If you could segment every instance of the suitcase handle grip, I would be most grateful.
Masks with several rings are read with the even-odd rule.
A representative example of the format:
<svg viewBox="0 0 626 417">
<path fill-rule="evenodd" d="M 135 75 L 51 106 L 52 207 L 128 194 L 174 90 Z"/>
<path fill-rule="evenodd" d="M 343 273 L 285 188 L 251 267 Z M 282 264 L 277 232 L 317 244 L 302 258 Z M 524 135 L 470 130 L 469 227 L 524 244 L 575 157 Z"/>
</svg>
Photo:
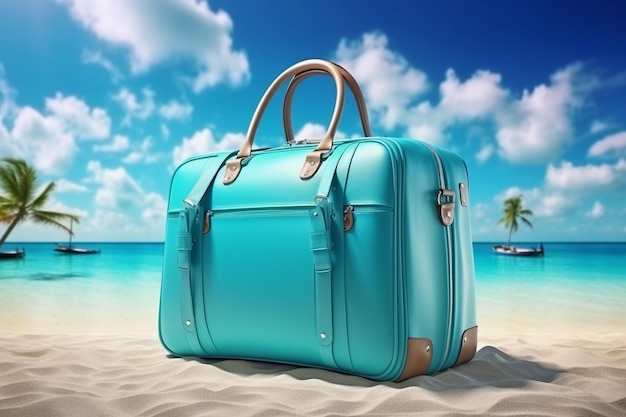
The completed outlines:
<svg viewBox="0 0 626 417">
<path fill-rule="evenodd" d="M 287 79 L 300 73 L 312 70 L 317 70 L 325 72 L 332 76 L 335 82 L 336 90 L 336 99 L 333 114 L 325 137 L 312 152 L 307 155 L 300 177 L 303 180 L 311 178 L 317 171 L 322 161 L 322 155 L 332 149 L 333 139 L 336 133 L 343 110 L 345 95 L 344 78 L 336 65 L 328 61 L 319 59 L 310 59 L 298 63 L 290 67 L 278 76 L 268 88 L 262 97 L 253 115 L 244 141 L 235 159 L 226 162 L 226 171 L 222 183 L 228 185 L 235 181 L 243 166 L 243 161 L 250 157 L 254 138 L 261 118 L 269 102 L 277 90 Z"/>
<path fill-rule="evenodd" d="M 283 108 L 284 131 L 287 142 L 294 142 L 294 137 L 291 113 L 293 97 L 297 86 L 305 79 L 314 74 L 329 74 L 325 71 L 316 69 L 313 69 L 296 74 L 289 83 L 284 101 Z M 371 137 L 372 135 L 368 114 L 364 98 L 362 92 L 358 83 L 352 75 L 346 69 L 335 63 L 340 72 L 352 92 L 355 99 L 359 114 L 363 131 L 365 137 Z"/>
</svg>

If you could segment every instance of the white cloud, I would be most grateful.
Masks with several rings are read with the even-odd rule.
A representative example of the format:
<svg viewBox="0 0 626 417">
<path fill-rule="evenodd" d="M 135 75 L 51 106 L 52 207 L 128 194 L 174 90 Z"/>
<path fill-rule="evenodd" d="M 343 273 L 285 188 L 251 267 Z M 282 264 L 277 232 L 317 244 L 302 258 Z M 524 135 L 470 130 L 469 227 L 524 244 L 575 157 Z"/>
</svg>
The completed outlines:
<svg viewBox="0 0 626 417">
<path fill-rule="evenodd" d="M 449 69 L 446 73 L 446 79 L 440 85 L 441 100 L 439 105 L 443 111 L 449 114 L 451 118 L 458 118 L 468 120 L 481 118 L 492 115 L 498 109 L 499 109 L 508 97 L 508 92 L 500 86 L 501 79 L 500 75 L 483 70 L 477 71 L 471 78 L 464 82 L 460 82 L 453 69 Z"/>
<path fill-rule="evenodd" d="M 614 165 L 605 164 L 599 165 L 588 164 L 583 166 L 575 166 L 570 162 L 566 161 L 562 161 L 559 167 L 549 163 L 546 174 L 546 183 L 548 187 L 567 190 L 591 190 L 609 185 L 622 175 L 619 171 L 626 171 L 626 163 L 623 159 Z"/>
<path fill-rule="evenodd" d="M 487 144 L 475 155 L 476 159 L 479 163 L 483 163 L 485 162 L 494 154 L 495 150 L 495 146 L 492 144 Z"/>
<path fill-rule="evenodd" d="M 351 42 L 344 39 L 340 41 L 335 60 L 349 71 L 359 83 L 367 100 L 369 109 L 384 128 L 391 129 L 403 123 L 407 109 L 416 98 L 427 90 L 428 86 L 426 74 L 410 65 L 403 56 L 389 49 L 387 37 L 383 33 L 374 32 L 364 34 L 360 40 Z"/>
<path fill-rule="evenodd" d="M 150 137 L 146 137 L 141 143 L 137 149 L 125 157 L 122 161 L 128 164 L 132 164 L 140 162 L 153 163 L 158 159 L 156 155 L 152 154 L 151 150 L 154 144 L 152 139 Z"/>
<path fill-rule="evenodd" d="M 100 186 L 94 195 L 95 214 L 90 220 L 90 225 L 100 235 L 107 238 L 112 224 L 116 225 L 115 236 L 126 235 L 138 241 L 161 239 L 165 221 L 167 202 L 160 194 L 144 190 L 141 186 L 123 167 L 111 168 L 104 168 L 100 162 L 91 160 L 86 167 L 91 176 L 88 180 Z"/>
<path fill-rule="evenodd" d="M 605 122 L 597 120 L 594 120 L 591 125 L 589 131 L 589 133 L 594 134 L 604 131 L 610 128 L 612 126 L 611 125 Z"/>
<path fill-rule="evenodd" d="M 10 133 L 2 123 L 0 119 L 0 155 L 16 155 L 20 154 L 21 150 L 17 146 L 12 139 Z"/>
<path fill-rule="evenodd" d="M 129 149 L 130 143 L 128 137 L 123 135 L 115 135 L 110 143 L 105 144 L 101 145 L 94 145 L 93 150 L 97 152 L 119 152 Z"/>
<path fill-rule="evenodd" d="M 192 156 L 219 151 L 226 151 L 239 149 L 245 139 L 245 135 L 240 133 L 228 133 L 222 137 L 219 141 L 215 139 L 211 130 L 207 128 L 197 132 L 190 138 L 183 138 L 180 145 L 175 147 L 172 154 L 172 158 L 174 166 L 178 166 L 185 160 Z"/>
<path fill-rule="evenodd" d="M 554 193 L 552 194 L 544 194 L 538 199 L 534 214 L 539 217 L 555 217 L 567 214 L 567 209 L 575 205 L 577 203 L 572 199 L 560 193 Z"/>
<path fill-rule="evenodd" d="M 406 136 L 428 142 L 434 145 L 444 145 L 449 137 L 444 133 L 449 122 L 442 118 L 442 113 L 431 107 L 425 102 L 420 105 L 413 108 L 411 113 L 406 120 L 411 122 L 407 128 Z"/>
<path fill-rule="evenodd" d="M 59 120 L 66 132 L 71 133 L 74 137 L 82 139 L 103 139 L 109 136 L 111 120 L 106 111 L 102 109 L 98 108 L 89 109 L 85 102 L 73 96 L 66 97 L 59 93 L 57 93 L 54 98 L 46 98 L 46 110 L 53 116 Z"/>
<path fill-rule="evenodd" d="M 559 217 L 566 213 L 567 209 L 577 204 L 575 200 L 567 197 L 563 194 L 559 192 L 550 191 L 546 191 L 536 187 L 531 189 L 522 189 L 518 187 L 511 187 L 497 195 L 494 199 L 498 204 L 502 204 L 506 199 L 522 195 L 523 197 L 523 206 L 532 211 L 534 216 L 541 217 Z"/>
<path fill-rule="evenodd" d="M 105 110 L 98 108 L 91 108 L 83 101 L 73 96 L 65 96 L 59 92 L 53 97 L 45 99 L 45 112 L 43 113 L 29 106 L 18 107 L 14 101 L 14 92 L 3 77 L 3 71 L 0 64 L 0 156 L 17 156 L 31 161 L 36 168 L 47 174 L 59 174 L 65 171 L 72 163 L 78 148 L 76 144 L 76 139 L 103 139 L 109 136 L 111 120 Z M 4 118 L 12 125 L 10 130 L 5 126 Z"/>
<path fill-rule="evenodd" d="M 84 63 L 93 64 L 99 65 L 105 69 L 112 77 L 113 82 L 117 82 L 121 80 L 123 76 L 120 70 L 110 61 L 103 56 L 101 52 L 85 51 L 83 54 L 82 59 Z"/>
<path fill-rule="evenodd" d="M 573 132 L 571 118 L 573 111 L 581 105 L 584 94 L 589 89 L 590 83 L 582 72 L 582 64 L 573 64 L 559 71 L 552 75 L 550 85 L 539 85 L 530 92 L 525 90 L 520 100 L 513 102 L 505 112 L 498 112 L 497 119 L 499 127 L 496 135 L 501 156 L 512 162 L 545 162 L 555 159 L 572 140 Z"/>
<path fill-rule="evenodd" d="M 305 123 L 301 129 L 294 135 L 296 141 L 323 139 L 327 132 L 327 127 L 314 123 Z M 341 139 L 346 138 L 346 134 L 338 130 L 333 138 Z"/>
<path fill-rule="evenodd" d="M 595 201 L 594 205 L 590 211 L 586 213 L 588 217 L 593 218 L 598 218 L 603 216 L 604 214 L 604 208 L 602 204 L 598 201 Z"/>
<path fill-rule="evenodd" d="M 550 82 L 525 91 L 518 99 L 502 85 L 502 75 L 486 70 L 478 70 L 469 79 L 461 80 L 453 69 L 449 69 L 439 87 L 439 96 L 432 103 L 422 98 L 428 87 L 426 74 L 414 67 L 400 54 L 390 49 L 385 35 L 378 32 L 364 34 L 360 39 L 353 41 L 341 40 L 335 55 L 335 60 L 352 72 L 362 88 L 374 123 L 386 130 L 404 129 L 406 135 L 443 146 L 451 134 L 448 130 L 455 124 L 479 124 L 496 130 L 490 136 L 495 136 L 498 156 L 515 163 L 543 163 L 555 160 L 573 140 L 574 134 L 573 119 L 589 93 L 604 85 L 585 70 L 583 64 L 575 63 L 555 72 L 550 78 Z M 491 149 L 483 146 L 481 157 L 491 156 Z M 594 129 L 602 129 L 603 125 L 596 123 Z"/>
<path fill-rule="evenodd" d="M 87 166 L 87 171 L 92 175 L 91 180 L 100 186 L 96 193 L 94 198 L 96 206 L 102 208 L 110 208 L 115 209 L 135 207 L 141 199 L 143 191 L 139 185 L 122 166 L 114 169 L 107 168 L 103 168 L 100 162 L 96 161 L 90 161 Z"/>
<path fill-rule="evenodd" d="M 494 119 L 494 112 L 500 111 L 509 99 L 509 93 L 501 85 L 501 75 L 484 70 L 478 71 L 465 81 L 460 81 L 452 68 L 447 71 L 445 79 L 439 86 L 439 101 L 435 104 L 419 99 L 428 91 L 428 82 L 425 72 L 413 67 L 402 55 L 388 48 L 388 40 L 384 34 L 375 32 L 364 34 L 361 39 L 351 42 L 344 39 L 340 43 L 335 54 L 335 60 L 353 74 L 361 86 L 371 115 L 372 122 L 381 126 L 388 131 L 396 129 L 404 129 L 407 136 L 427 141 L 442 146 L 448 138 L 446 130 L 455 123 Z"/>
<path fill-rule="evenodd" d="M 160 126 L 161 133 L 163 136 L 166 139 L 170 137 L 171 133 L 168 127 L 165 123 L 162 123 Z"/>
<path fill-rule="evenodd" d="M 124 124 L 129 124 L 132 119 L 136 119 L 145 120 L 153 114 L 156 108 L 154 100 L 154 92 L 148 88 L 144 88 L 142 91 L 143 100 L 139 101 L 136 95 L 126 88 L 122 88 L 117 94 L 113 96 L 113 100 L 120 104 L 126 113 L 124 120 Z"/>
<path fill-rule="evenodd" d="M 170 102 L 164 105 L 160 106 L 159 111 L 160 115 L 166 119 L 170 120 L 177 119 L 184 119 L 189 117 L 193 113 L 193 108 L 190 104 L 186 103 L 181 103 L 172 99 Z"/>
<path fill-rule="evenodd" d="M 30 107 L 23 107 L 19 112 L 15 120 L 11 134 L 12 139 L 19 144 L 18 148 L 23 156 L 33 160 L 34 166 L 44 172 L 56 174 L 63 172 L 70 164 L 77 150 L 73 136 L 64 131 L 62 126 L 56 118 L 44 116 Z"/>
<path fill-rule="evenodd" d="M 64 192 L 77 192 L 81 193 L 89 191 L 86 186 L 64 179 L 55 180 L 55 192 L 63 193 Z"/>
<path fill-rule="evenodd" d="M 177 58 L 186 58 L 194 61 L 198 70 L 191 81 L 193 88 L 196 92 L 223 82 L 233 85 L 238 85 L 250 79 L 249 64 L 245 53 L 233 49 L 231 35 L 233 23 L 229 15 L 223 11 L 212 12 L 206 2 L 193 0 L 56 0 L 68 7 L 73 18 L 106 42 L 128 49 L 132 71 L 136 73 L 143 72 L 160 63 Z"/>
<path fill-rule="evenodd" d="M 594 143 L 590 148 L 588 152 L 588 156 L 595 157 L 610 153 L 619 153 L 626 154 L 626 130 L 618 133 L 610 135 Z"/>
<path fill-rule="evenodd" d="M 8 82 L 6 81 L 5 76 L 4 68 L 0 62 L 0 127 L 4 119 L 11 116 L 16 112 L 15 96 L 15 92 L 10 86 Z"/>
<path fill-rule="evenodd" d="M 5 107 L 6 98 L 2 96 L 2 100 L 0 103 L 0 155 L 6 156 L 7 155 L 20 155 L 23 151 L 18 142 L 12 139 L 11 134 L 3 122 L 3 117 L 2 112 Z M 2 92 L 2 84 L 1 71 L 0 73 L 0 95 Z"/>
<path fill-rule="evenodd" d="M 144 209 L 141 213 L 141 217 L 146 223 L 159 228 L 158 230 L 164 230 L 165 226 L 165 219 L 167 211 L 167 202 L 160 194 L 154 193 L 148 193 L 144 198 Z"/>
<path fill-rule="evenodd" d="M 140 162 L 143 158 L 143 157 L 142 153 L 138 151 L 133 151 L 135 152 L 132 152 L 124 158 L 121 161 L 127 164 L 134 164 Z"/>
</svg>

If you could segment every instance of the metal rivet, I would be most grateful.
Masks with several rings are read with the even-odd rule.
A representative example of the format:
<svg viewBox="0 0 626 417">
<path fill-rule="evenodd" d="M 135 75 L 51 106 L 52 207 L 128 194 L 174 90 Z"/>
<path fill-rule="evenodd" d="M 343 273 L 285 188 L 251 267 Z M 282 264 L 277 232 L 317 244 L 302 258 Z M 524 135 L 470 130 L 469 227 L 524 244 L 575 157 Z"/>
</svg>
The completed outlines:
<svg viewBox="0 0 626 417">
<path fill-rule="evenodd" d="M 312 213 L 314 214 L 313 215 L 316 217 L 318 216 L 318 212 L 316 211 Z"/>
<path fill-rule="evenodd" d="M 191 321 L 190 320 L 186 320 L 185 324 L 188 326 L 192 325 L 191 324 Z"/>
<path fill-rule="evenodd" d="M 320 335 L 321 339 L 326 339 L 326 334 L 325 333 L 321 333 Z"/>
<path fill-rule="evenodd" d="M 447 217 L 450 218 L 452 217 L 452 213 L 449 211 L 447 211 L 446 214 Z"/>
<path fill-rule="evenodd" d="M 315 161 L 313 159 L 309 159 L 308 162 L 308 164 L 312 166 L 315 165 Z"/>
<path fill-rule="evenodd" d="M 426 348 L 426 352 L 430 352 L 430 345 L 427 345 Z"/>
<path fill-rule="evenodd" d="M 466 335 L 463 339 L 463 343 L 466 343 L 467 341 L 467 339 Z"/>
</svg>

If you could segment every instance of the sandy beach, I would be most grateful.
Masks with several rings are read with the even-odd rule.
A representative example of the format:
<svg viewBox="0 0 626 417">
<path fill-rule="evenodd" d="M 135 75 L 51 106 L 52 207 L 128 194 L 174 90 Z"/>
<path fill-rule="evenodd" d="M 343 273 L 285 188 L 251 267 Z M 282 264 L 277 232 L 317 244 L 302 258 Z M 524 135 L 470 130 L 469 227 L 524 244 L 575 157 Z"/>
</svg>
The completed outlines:
<svg viewBox="0 0 626 417">
<path fill-rule="evenodd" d="M 135 328 L 111 321 L 100 321 L 95 334 L 77 314 L 73 333 L 66 325 L 56 328 L 51 320 L 43 320 L 39 326 L 32 316 L 28 334 L 11 329 L 5 313 L 0 337 L 0 416 L 9 416 L 380 416 L 403 415 L 451 416 L 463 415 L 626 416 L 626 334 L 616 318 L 614 332 L 592 332 L 594 323 L 575 329 L 572 323 L 553 328 L 553 319 L 543 321 L 538 314 L 524 327 L 517 326 L 514 333 L 506 332 L 511 319 L 504 309 L 499 321 L 485 299 L 478 316 L 490 316 L 480 334 L 477 355 L 468 364 L 433 375 L 416 377 L 400 383 L 381 383 L 328 371 L 275 364 L 233 360 L 205 360 L 168 357 L 157 337 L 151 309 L 143 311 L 143 320 L 134 321 Z"/>
<path fill-rule="evenodd" d="M 233 360 L 206 360 L 169 358 L 155 337 L 108 335 L 25 335 L 5 333 L 0 336 L 0 416 L 280 416 L 360 416 L 421 415 L 436 416 L 481 415 L 622 416 L 626 414 L 626 336 L 622 334 L 582 334 L 563 336 L 538 334 L 483 336 L 475 359 L 466 365 L 430 376 L 416 377 L 401 383 L 380 383 L 327 371 L 264 363 Z"/>
<path fill-rule="evenodd" d="M 476 282 L 479 331 L 478 351 L 471 363 L 433 375 L 416 377 L 400 383 L 383 383 L 322 370 L 247 361 L 170 358 L 158 339 L 157 323 L 160 282 L 155 271 L 153 277 L 134 281 L 96 278 L 100 275 L 63 279 L 0 279 L 0 416 L 392 416 L 396 415 L 419 416 L 626 416 L 626 327 L 623 279 L 581 281 L 578 286 L 563 283 L 558 276 L 532 282 L 518 277 L 489 280 L 479 262 L 480 279 Z M 547 266 L 558 262 L 555 256 Z"/>
</svg>

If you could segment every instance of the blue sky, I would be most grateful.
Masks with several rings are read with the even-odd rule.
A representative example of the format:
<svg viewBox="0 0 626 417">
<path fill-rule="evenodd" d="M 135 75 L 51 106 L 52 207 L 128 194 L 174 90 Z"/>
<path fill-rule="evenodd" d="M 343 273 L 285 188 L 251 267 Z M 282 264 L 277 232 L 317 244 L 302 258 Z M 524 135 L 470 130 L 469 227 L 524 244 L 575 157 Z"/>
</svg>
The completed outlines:
<svg viewBox="0 0 626 417">
<path fill-rule="evenodd" d="M 162 241 L 169 181 L 174 168 L 187 157 L 200 153 L 239 148 L 257 102 L 276 75 L 302 59 L 323 58 L 338 61 L 353 73 L 365 93 L 374 134 L 417 138 L 457 151 L 469 166 L 473 236 L 475 241 L 501 241 L 507 234 L 498 223 L 504 198 L 523 193 L 525 205 L 534 211 L 532 230 L 522 227 L 514 238 L 519 241 L 626 241 L 626 24 L 626 7 L 619 1 L 398 1 L 239 2 L 186 0 L 23 0 L 0 3 L 0 156 L 24 157 L 39 169 L 42 183 L 55 180 L 58 187 L 48 208 L 72 212 L 81 216 L 75 239 L 86 241 Z M 294 103 L 294 128 L 299 136 L 311 136 L 324 129 L 334 100 L 331 81 L 318 76 L 302 84 Z M 261 146 L 278 146 L 284 141 L 278 100 L 271 106 L 255 140 Z M 64 241 L 63 232 L 25 223 L 13 231 L 10 241 Z M 339 130 L 342 136 L 358 136 L 360 128 L 354 109 L 347 105 Z"/>
</svg>

